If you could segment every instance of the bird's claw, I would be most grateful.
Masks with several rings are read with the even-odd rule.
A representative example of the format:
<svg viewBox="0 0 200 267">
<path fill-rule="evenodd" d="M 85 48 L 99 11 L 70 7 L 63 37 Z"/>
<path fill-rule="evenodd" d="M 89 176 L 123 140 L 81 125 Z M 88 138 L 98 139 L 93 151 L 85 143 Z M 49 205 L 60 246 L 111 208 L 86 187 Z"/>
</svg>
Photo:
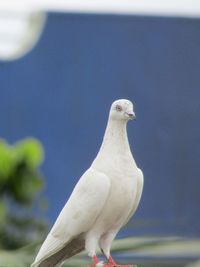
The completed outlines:
<svg viewBox="0 0 200 267">
<path fill-rule="evenodd" d="M 122 265 L 118 264 L 113 260 L 112 256 L 109 256 L 108 261 L 107 263 L 104 263 L 97 258 L 95 254 L 92 258 L 93 258 L 93 263 L 88 267 L 138 267 L 135 265 Z"/>
</svg>

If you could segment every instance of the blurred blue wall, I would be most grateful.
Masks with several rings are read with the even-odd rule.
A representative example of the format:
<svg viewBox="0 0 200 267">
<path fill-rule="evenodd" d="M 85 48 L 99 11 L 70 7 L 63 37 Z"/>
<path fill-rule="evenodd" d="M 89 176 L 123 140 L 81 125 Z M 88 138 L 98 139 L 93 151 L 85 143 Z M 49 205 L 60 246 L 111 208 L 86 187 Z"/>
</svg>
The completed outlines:
<svg viewBox="0 0 200 267">
<path fill-rule="evenodd" d="M 135 102 L 137 122 L 130 122 L 128 128 L 130 143 L 137 162 L 144 172 L 145 180 L 144 191 L 140 207 L 135 217 L 135 225 L 129 234 L 153 234 L 157 233 L 168 234 L 200 235 L 200 214 L 199 210 L 200 196 L 200 85 L 200 20 L 190 19 L 161 18 L 129 16 L 91 15 L 50 13 L 45 30 L 40 41 L 33 51 L 19 60 L 11 62 L 0 62 L 0 136 L 12 142 L 30 135 L 40 139 L 45 147 L 46 157 L 43 169 L 46 179 L 46 193 L 49 199 L 49 217 L 52 223 L 56 218 L 81 174 L 87 169 L 95 156 L 101 143 L 111 102 L 119 98 L 127 98 Z"/>
</svg>

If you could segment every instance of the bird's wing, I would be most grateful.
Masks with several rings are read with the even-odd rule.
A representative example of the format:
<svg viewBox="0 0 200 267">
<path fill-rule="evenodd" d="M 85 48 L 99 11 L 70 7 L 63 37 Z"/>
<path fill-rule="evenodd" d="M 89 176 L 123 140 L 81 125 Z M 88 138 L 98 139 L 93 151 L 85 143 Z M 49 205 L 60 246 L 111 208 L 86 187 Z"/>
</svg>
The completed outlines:
<svg viewBox="0 0 200 267">
<path fill-rule="evenodd" d="M 143 187 L 143 172 L 138 167 L 137 187 L 137 191 L 135 199 L 131 210 L 129 214 L 127 219 L 125 221 L 123 225 L 123 226 L 126 225 L 135 212 L 139 204 L 141 198 Z"/>
<path fill-rule="evenodd" d="M 81 234 L 87 232 L 91 227 L 94 223 L 97 217 L 99 216 L 108 196 L 110 188 L 110 179 L 105 174 L 94 169 L 90 167 L 84 174 L 80 179 L 73 191 L 68 201 L 62 210 L 55 223 L 43 244 L 32 266 L 39 266 L 40 263 L 60 250 L 69 242 Z"/>
</svg>

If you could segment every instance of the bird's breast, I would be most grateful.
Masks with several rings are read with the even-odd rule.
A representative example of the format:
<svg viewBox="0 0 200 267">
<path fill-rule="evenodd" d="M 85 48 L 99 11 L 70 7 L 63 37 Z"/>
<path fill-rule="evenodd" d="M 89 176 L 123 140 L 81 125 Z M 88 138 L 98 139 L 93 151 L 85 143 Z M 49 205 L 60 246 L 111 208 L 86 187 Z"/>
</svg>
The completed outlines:
<svg viewBox="0 0 200 267">
<path fill-rule="evenodd" d="M 100 153 L 95 160 L 91 166 L 99 171 L 104 173 L 110 180 L 110 189 L 109 194 L 103 209 L 97 220 L 95 227 L 100 228 L 106 231 L 112 228 L 120 228 L 124 223 L 127 219 L 130 213 L 133 208 L 134 202 L 136 202 L 138 187 L 138 181 L 140 174 L 140 172 L 134 160 L 130 150 L 128 150 L 124 153 L 119 153 L 119 149 L 115 149 L 111 152 L 104 155 L 104 153 Z"/>
<path fill-rule="evenodd" d="M 113 166 L 113 168 L 107 170 L 107 174 L 110 179 L 111 183 L 110 189 L 108 197 L 101 214 L 97 223 L 97 228 L 99 227 L 105 231 L 109 231 L 111 229 L 115 228 L 119 228 L 123 225 L 131 211 L 133 206 L 136 199 L 138 187 L 137 188 L 138 182 L 138 169 L 133 165 L 126 164 L 122 166 L 116 162 Z"/>
</svg>

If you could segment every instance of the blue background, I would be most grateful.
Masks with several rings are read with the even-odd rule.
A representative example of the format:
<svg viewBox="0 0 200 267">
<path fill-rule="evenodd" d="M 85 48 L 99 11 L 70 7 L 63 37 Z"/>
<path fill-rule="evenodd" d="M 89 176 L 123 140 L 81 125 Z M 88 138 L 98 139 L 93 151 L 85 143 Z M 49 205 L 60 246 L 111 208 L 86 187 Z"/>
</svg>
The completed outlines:
<svg viewBox="0 0 200 267">
<path fill-rule="evenodd" d="M 96 155 L 102 140 L 111 103 L 117 98 L 128 98 L 134 102 L 137 117 L 137 121 L 129 123 L 128 129 L 130 144 L 137 163 L 144 173 L 145 185 L 142 200 L 132 225 L 128 226 L 129 232 L 123 231 L 121 235 L 134 234 L 176 234 L 189 236 L 200 235 L 200 213 L 199 209 L 200 197 L 200 122 L 200 20 L 193 19 L 129 16 L 50 13 L 43 34 L 36 47 L 24 57 L 16 61 L 8 62 L 0 62 L 0 136 L 12 143 L 29 135 L 40 139 L 44 146 L 46 155 L 42 170 L 46 178 L 46 187 L 44 192 L 49 198 L 48 218 L 53 223 L 68 197 L 78 179 L 89 166 Z"/>
</svg>

